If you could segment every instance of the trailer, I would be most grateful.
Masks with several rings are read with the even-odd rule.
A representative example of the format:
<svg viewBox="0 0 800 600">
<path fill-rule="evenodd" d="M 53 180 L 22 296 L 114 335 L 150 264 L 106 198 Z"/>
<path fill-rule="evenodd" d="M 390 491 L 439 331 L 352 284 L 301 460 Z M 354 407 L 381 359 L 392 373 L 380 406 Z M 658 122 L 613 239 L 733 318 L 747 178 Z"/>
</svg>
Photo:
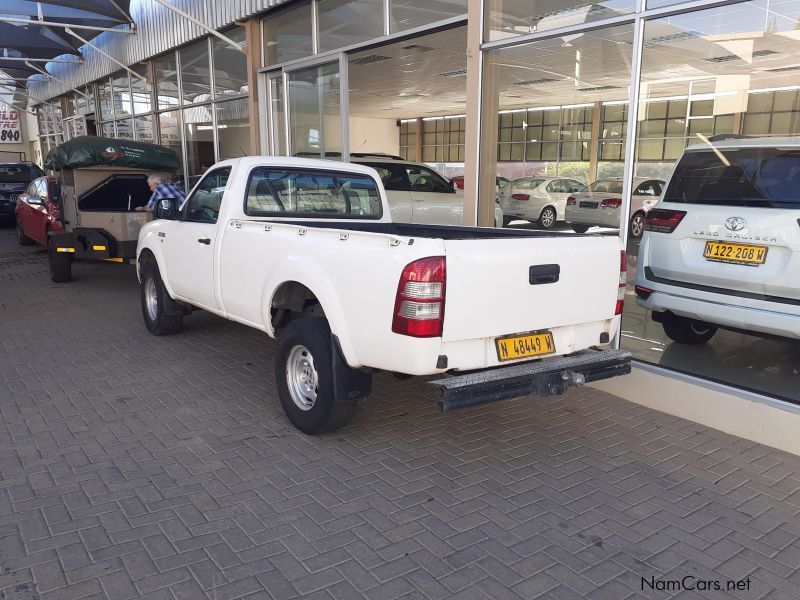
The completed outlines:
<svg viewBox="0 0 800 600">
<path fill-rule="evenodd" d="M 64 232 L 50 232 L 47 247 L 51 281 L 63 283 L 72 280 L 72 264 L 74 260 L 99 260 L 122 263 L 132 262 L 135 258 L 139 231 L 144 224 L 153 219 L 153 213 L 135 210 L 147 204 L 152 194 L 146 181 L 151 174 L 160 175 L 168 180 L 180 167 L 178 155 L 171 149 L 161 146 L 93 136 L 80 136 L 51 150 L 45 160 L 45 168 L 55 172 L 61 184 L 62 204 L 61 216 Z"/>
</svg>

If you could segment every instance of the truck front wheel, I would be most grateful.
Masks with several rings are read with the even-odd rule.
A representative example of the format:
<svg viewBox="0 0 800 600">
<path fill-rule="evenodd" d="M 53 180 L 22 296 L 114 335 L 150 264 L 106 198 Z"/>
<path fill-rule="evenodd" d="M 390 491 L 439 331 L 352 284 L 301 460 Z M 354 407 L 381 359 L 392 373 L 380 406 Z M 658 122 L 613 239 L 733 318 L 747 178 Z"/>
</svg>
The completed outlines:
<svg viewBox="0 0 800 600">
<path fill-rule="evenodd" d="M 333 365 L 334 360 L 330 329 L 325 318 L 299 318 L 286 326 L 280 336 L 276 358 L 275 373 L 279 397 L 284 410 L 291 423 L 302 432 L 310 435 L 334 431 L 346 425 L 352 417 L 356 404 L 355 397 L 337 397 L 334 386 Z"/>
<path fill-rule="evenodd" d="M 67 252 L 58 252 L 55 244 L 50 243 L 48 249 L 48 260 L 49 272 L 51 280 L 56 283 L 65 283 L 72 281 L 72 274 L 71 265 L 72 261 L 71 254 Z"/>
<path fill-rule="evenodd" d="M 182 314 L 175 315 L 167 314 L 166 309 L 168 294 L 162 280 L 157 266 L 148 261 L 144 263 L 141 269 L 141 304 L 144 321 L 148 331 L 157 336 L 176 334 L 182 329 Z"/>
</svg>

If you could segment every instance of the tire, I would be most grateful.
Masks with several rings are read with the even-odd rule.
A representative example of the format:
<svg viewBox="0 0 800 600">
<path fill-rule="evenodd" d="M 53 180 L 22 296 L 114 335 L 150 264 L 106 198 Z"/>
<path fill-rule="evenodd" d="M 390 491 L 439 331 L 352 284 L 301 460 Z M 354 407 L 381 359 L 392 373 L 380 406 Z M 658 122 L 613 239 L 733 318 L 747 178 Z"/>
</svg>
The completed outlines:
<svg viewBox="0 0 800 600">
<path fill-rule="evenodd" d="M 629 224 L 629 237 L 634 239 L 638 239 L 642 237 L 644 231 L 645 215 L 642 211 L 637 211 L 631 218 Z"/>
<path fill-rule="evenodd" d="M 34 240 L 33 240 L 24 234 L 21 223 L 18 217 L 15 218 L 16 229 L 16 233 L 18 244 L 22 246 L 28 246 L 34 244 Z"/>
<path fill-rule="evenodd" d="M 72 281 L 72 272 L 71 268 L 72 258 L 70 253 L 61 253 L 57 252 L 55 246 L 50 245 L 48 248 L 48 262 L 50 277 L 51 281 L 55 283 L 66 283 Z"/>
<path fill-rule="evenodd" d="M 140 290 L 141 305 L 144 322 L 149 332 L 157 336 L 177 334 L 182 328 L 183 315 L 169 315 L 164 311 L 167 304 L 168 293 L 164 285 L 157 266 L 149 261 L 143 264 L 141 272 L 141 286 Z"/>
<path fill-rule="evenodd" d="M 668 337 L 675 342 L 690 345 L 698 345 L 706 343 L 714 336 L 717 331 L 717 327 L 704 322 L 687 319 L 682 317 L 672 316 L 664 321 L 662 325 L 665 332 Z"/>
<path fill-rule="evenodd" d="M 289 323 L 280 335 L 275 366 L 275 374 L 279 397 L 285 413 L 292 424 L 302 432 L 311 435 L 334 431 L 349 423 L 355 409 L 356 400 L 352 398 L 337 398 L 334 392 L 333 371 L 333 351 L 329 326 L 324 318 L 313 317 L 298 319 Z"/>
<path fill-rule="evenodd" d="M 557 220 L 557 214 L 555 209 L 551 206 L 546 206 L 542 211 L 537 222 L 539 226 L 544 229 L 548 229 L 552 228 L 555 224 Z"/>
<path fill-rule="evenodd" d="M 502 226 L 504 227 L 508 227 L 513 219 L 512 218 L 507 216 L 503 216 Z"/>
<path fill-rule="evenodd" d="M 587 232 L 590 226 L 586 225 L 583 225 L 573 224 L 571 226 L 572 230 L 577 233 L 582 234 Z"/>
</svg>

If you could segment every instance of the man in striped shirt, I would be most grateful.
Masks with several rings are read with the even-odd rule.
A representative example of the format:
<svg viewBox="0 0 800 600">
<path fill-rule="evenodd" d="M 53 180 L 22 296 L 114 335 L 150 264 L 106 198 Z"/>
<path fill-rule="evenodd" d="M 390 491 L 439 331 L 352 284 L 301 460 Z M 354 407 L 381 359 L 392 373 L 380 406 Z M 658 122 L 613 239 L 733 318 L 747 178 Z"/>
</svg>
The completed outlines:
<svg viewBox="0 0 800 600">
<path fill-rule="evenodd" d="M 181 188 L 171 182 L 167 181 L 160 175 L 154 174 L 149 176 L 147 182 L 152 194 L 147 204 L 136 208 L 135 211 L 141 211 L 154 212 L 159 200 L 171 198 L 175 199 L 176 207 L 180 208 L 185 199 L 185 194 Z"/>
</svg>

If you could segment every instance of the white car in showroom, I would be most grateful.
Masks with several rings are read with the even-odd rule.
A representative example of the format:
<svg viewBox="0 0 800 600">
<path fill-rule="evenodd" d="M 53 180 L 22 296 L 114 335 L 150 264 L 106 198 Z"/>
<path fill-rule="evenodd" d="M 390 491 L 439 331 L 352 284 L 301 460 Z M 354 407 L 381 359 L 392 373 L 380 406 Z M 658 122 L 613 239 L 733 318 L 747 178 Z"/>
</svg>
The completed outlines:
<svg viewBox="0 0 800 600">
<path fill-rule="evenodd" d="M 678 343 L 701 344 L 711 339 L 719 327 L 798 339 L 800 335 L 800 138 L 759 138 L 755 139 L 727 139 L 689 147 L 677 164 L 661 201 L 649 212 L 637 263 L 636 294 L 638 305 L 652 311 L 653 320 L 661 323 L 667 336 Z"/>
<path fill-rule="evenodd" d="M 456 186 L 431 168 L 423 164 L 376 155 L 375 158 L 362 157 L 352 158 L 351 162 L 372 167 L 379 173 L 388 197 L 392 220 L 397 222 L 435 224 L 444 225 L 463 225 L 463 195 L 456 193 Z M 503 226 L 503 212 L 495 199 L 495 227 Z"/>
<path fill-rule="evenodd" d="M 570 196 L 567 200 L 565 218 L 575 232 L 584 233 L 592 226 L 619 228 L 621 219 L 620 214 L 622 203 L 623 182 L 620 178 L 597 180 L 578 193 Z M 662 193 L 665 182 L 660 179 L 634 179 L 629 224 L 629 235 L 633 238 L 639 238 L 643 235 L 646 212 L 644 204 L 646 200 L 659 197 Z"/>
<path fill-rule="evenodd" d="M 554 226 L 556 222 L 565 220 L 565 211 L 567 199 L 570 195 L 585 188 L 586 184 L 571 178 L 544 176 L 523 177 L 511 182 L 510 193 L 503 197 L 500 204 L 504 215 L 504 225 L 513 220 L 524 220 L 538 224 L 541 228 L 548 229 Z"/>
</svg>

